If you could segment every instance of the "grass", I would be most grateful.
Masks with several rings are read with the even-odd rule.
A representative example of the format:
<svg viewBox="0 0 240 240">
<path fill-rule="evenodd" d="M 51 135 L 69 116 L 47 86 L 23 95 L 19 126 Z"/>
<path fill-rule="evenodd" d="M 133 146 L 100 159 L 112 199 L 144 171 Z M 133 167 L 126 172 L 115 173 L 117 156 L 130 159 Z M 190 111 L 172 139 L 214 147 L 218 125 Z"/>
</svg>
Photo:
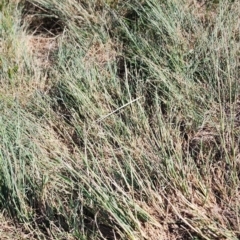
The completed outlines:
<svg viewBox="0 0 240 240">
<path fill-rule="evenodd" d="M 240 47 L 240 6 L 239 2 L 222 0 L 209 2 L 189 0 L 100 1 L 59 1 L 55 0 L 11 1 L 3 0 L 0 6 L 0 158 L 0 203 L 2 223 L 0 229 L 0 239 L 113 239 L 240 239 L 240 207 L 239 203 L 240 159 L 239 137 L 240 129 L 239 113 Z"/>
</svg>

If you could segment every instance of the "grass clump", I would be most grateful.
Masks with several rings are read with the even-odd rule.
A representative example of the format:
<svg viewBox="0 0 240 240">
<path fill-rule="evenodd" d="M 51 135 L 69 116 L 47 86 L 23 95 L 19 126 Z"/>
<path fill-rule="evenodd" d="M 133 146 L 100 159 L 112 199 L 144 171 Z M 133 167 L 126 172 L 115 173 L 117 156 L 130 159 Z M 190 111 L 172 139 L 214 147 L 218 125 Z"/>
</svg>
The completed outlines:
<svg viewBox="0 0 240 240">
<path fill-rule="evenodd" d="M 215 1 L 211 4 L 192 0 L 168 1 L 145 0 L 141 1 L 51 1 L 43 0 L 39 1 L 28 1 L 2 2 L 0 18 L 0 69 L 1 79 L 0 102 L 0 194 L 1 218 L 7 220 L 1 231 L 3 238 L 10 239 L 13 233 L 28 239 L 238 239 L 240 235 L 239 222 L 240 211 L 239 202 L 240 153 L 239 148 L 239 56 L 240 50 L 239 25 L 240 7 L 237 1 Z"/>
</svg>

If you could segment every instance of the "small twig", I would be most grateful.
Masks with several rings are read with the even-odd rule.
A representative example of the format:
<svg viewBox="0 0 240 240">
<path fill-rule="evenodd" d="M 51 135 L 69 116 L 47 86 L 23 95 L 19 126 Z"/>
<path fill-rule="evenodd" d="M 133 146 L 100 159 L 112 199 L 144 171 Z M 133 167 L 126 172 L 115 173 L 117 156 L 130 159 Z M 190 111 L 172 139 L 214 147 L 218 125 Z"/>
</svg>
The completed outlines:
<svg viewBox="0 0 240 240">
<path fill-rule="evenodd" d="M 100 122 L 107 118 L 108 117 L 112 115 L 120 110 L 133 103 L 137 101 L 141 98 L 143 97 L 139 97 L 135 99 L 130 101 L 131 102 L 129 102 L 125 104 L 119 108 L 108 114 L 97 120 L 96 122 Z"/>
</svg>

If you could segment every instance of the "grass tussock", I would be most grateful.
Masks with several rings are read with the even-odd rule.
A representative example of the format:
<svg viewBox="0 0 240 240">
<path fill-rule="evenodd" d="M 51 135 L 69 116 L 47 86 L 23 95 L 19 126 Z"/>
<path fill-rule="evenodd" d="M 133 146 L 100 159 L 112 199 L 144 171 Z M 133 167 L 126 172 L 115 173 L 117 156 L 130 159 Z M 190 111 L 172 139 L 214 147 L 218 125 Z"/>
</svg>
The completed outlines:
<svg viewBox="0 0 240 240">
<path fill-rule="evenodd" d="M 240 1 L 213 1 L 177 0 L 161 1 L 154 0 L 132 1 L 77 0 L 61 1 L 54 0 L 12 1 L 3 0 L 0 6 L 0 199 L 1 216 L 0 239 L 73 239 L 233 239 L 240 238 L 240 151 L 239 144 L 240 122 L 239 116 L 240 106 L 239 84 L 240 76 Z"/>
</svg>

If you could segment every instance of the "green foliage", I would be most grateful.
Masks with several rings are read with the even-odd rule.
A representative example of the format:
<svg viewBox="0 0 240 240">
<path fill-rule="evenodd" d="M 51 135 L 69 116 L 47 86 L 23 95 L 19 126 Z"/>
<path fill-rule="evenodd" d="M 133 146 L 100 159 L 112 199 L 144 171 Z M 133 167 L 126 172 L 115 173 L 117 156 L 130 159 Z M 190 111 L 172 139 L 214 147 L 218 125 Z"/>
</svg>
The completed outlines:
<svg viewBox="0 0 240 240">
<path fill-rule="evenodd" d="M 0 18 L 0 72 L 1 76 L 0 107 L 0 208 L 9 220 L 13 219 L 37 239 L 170 239 L 178 238 L 195 239 L 238 239 L 239 204 L 237 200 L 239 181 L 239 68 L 240 41 L 238 23 L 240 14 L 238 1 L 215 1 L 210 5 L 201 5 L 195 2 L 170 0 L 166 1 L 149 0 L 143 1 L 79 1 L 35 0 L 23 1 L 19 4 L 2 2 Z"/>
</svg>

